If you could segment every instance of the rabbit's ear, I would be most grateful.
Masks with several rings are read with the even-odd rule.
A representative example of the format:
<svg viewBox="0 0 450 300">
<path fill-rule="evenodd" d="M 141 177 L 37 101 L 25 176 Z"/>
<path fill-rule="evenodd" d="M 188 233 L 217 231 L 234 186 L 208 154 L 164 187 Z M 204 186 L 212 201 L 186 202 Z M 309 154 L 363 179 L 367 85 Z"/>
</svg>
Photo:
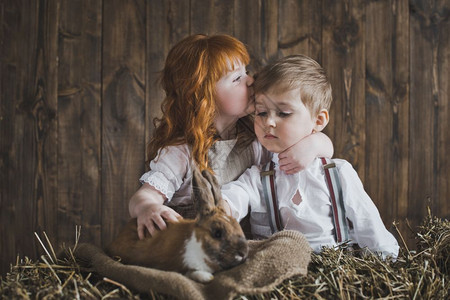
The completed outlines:
<svg viewBox="0 0 450 300">
<path fill-rule="evenodd" d="M 196 164 L 194 162 L 192 165 L 193 175 L 192 184 L 193 192 L 193 196 L 192 194 L 194 204 L 196 208 L 197 213 L 201 215 L 208 215 L 212 213 L 215 207 L 215 203 L 212 191 L 211 190 L 210 185 L 200 172 Z"/>
<path fill-rule="evenodd" d="M 220 208 L 224 209 L 224 201 L 222 197 L 221 190 L 221 188 L 216 178 L 210 171 L 206 170 L 205 170 L 201 172 L 203 176 L 210 184 L 212 193 L 214 200 L 215 205 Z"/>
</svg>

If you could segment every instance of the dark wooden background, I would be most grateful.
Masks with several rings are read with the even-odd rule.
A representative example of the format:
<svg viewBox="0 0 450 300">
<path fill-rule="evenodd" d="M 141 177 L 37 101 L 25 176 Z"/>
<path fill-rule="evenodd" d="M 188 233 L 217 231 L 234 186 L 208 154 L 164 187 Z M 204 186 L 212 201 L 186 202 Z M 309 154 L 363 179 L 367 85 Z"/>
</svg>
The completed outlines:
<svg viewBox="0 0 450 300">
<path fill-rule="evenodd" d="M 145 148 L 152 131 L 152 119 L 159 114 L 162 95 L 156 81 L 168 50 L 183 37 L 195 33 L 226 33 L 234 35 L 249 46 L 254 70 L 275 58 L 294 53 L 309 54 L 326 68 L 334 89 L 334 101 L 331 111 L 331 122 L 326 131 L 334 142 L 336 155 L 352 162 L 377 206 L 387 227 L 391 229 L 393 220 L 399 221 L 402 232 L 408 241 L 407 218 L 414 227 L 424 218 L 428 205 L 434 215 L 446 218 L 450 216 L 449 196 L 450 142 L 449 90 L 450 80 L 450 0 L 409 1 L 405 0 L 370 1 L 356 0 L 323 1 L 243 0 L 228 1 L 184 0 L 125 1 L 121 0 L 88 1 L 74 0 L 0 0 L 0 245 L 1 275 L 5 274 L 18 255 L 35 257 L 42 252 L 34 236 L 45 231 L 55 247 L 75 242 L 75 225 L 82 225 L 81 240 L 101 245 L 109 242 L 128 217 L 128 199 L 139 186 L 138 179 L 144 171 Z"/>
</svg>

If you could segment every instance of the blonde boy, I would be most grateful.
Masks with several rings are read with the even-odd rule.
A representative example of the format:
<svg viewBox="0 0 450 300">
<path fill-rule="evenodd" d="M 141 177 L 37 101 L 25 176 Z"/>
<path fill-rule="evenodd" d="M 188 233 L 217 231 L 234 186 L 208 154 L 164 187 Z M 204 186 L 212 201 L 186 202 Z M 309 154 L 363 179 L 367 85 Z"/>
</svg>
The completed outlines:
<svg viewBox="0 0 450 300">
<path fill-rule="evenodd" d="M 265 67 L 257 76 L 254 84 L 255 96 L 255 132 L 259 141 L 265 148 L 274 153 L 272 161 L 273 171 L 267 166 L 254 166 L 241 175 L 237 181 L 224 185 L 222 191 L 224 198 L 229 204 L 233 216 L 240 221 L 249 211 L 253 235 L 258 238 L 264 238 L 281 229 L 298 230 L 304 234 L 314 251 L 319 251 L 323 246 L 331 247 L 343 242 L 355 243 L 361 247 L 380 254 L 384 257 L 397 257 L 399 247 L 396 240 L 386 229 L 374 204 L 365 191 L 357 173 L 347 161 L 340 159 L 324 162 L 321 158 L 317 158 L 304 170 L 296 174 L 288 175 L 278 169 L 278 154 L 314 132 L 322 131 L 330 121 L 328 112 L 332 99 L 331 86 L 321 66 L 311 58 L 301 55 L 293 55 L 281 59 Z M 269 177 L 272 181 L 272 189 L 266 182 Z M 330 168 L 336 175 L 330 177 Z"/>
</svg>

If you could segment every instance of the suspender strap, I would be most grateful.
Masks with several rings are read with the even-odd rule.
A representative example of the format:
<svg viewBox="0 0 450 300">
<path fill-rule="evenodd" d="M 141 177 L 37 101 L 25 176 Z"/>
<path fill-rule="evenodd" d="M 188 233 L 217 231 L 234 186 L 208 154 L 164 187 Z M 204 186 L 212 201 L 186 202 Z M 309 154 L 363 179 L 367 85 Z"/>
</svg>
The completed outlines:
<svg viewBox="0 0 450 300">
<path fill-rule="evenodd" d="M 326 158 L 321 158 L 324 169 L 326 181 L 329 189 L 332 207 L 333 217 L 333 221 L 335 229 L 335 235 L 337 243 L 341 243 L 349 240 L 349 236 L 348 231 L 349 231 L 348 224 L 346 220 L 344 203 L 343 202 L 343 195 L 338 172 L 335 163 L 330 160 L 328 162 Z"/>
<path fill-rule="evenodd" d="M 269 218 L 272 234 L 283 229 L 281 222 L 277 200 L 276 196 L 275 185 L 275 180 L 274 176 L 275 172 L 274 167 L 274 162 L 269 162 L 263 167 L 263 171 L 260 173 L 261 177 L 262 184 L 264 197 L 267 209 L 269 214 Z"/>
<path fill-rule="evenodd" d="M 341 243 L 349 240 L 349 229 L 345 214 L 345 209 L 343 201 L 343 194 L 338 172 L 335 163 L 330 160 L 325 158 L 321 158 L 324 169 L 326 182 L 329 189 L 332 207 L 333 221 L 335 229 L 335 235 L 337 243 Z M 269 221 L 272 233 L 283 230 L 275 189 L 275 176 L 274 163 L 270 162 L 263 167 L 263 171 L 260 173 L 261 177 L 264 198 L 269 216 Z"/>
</svg>

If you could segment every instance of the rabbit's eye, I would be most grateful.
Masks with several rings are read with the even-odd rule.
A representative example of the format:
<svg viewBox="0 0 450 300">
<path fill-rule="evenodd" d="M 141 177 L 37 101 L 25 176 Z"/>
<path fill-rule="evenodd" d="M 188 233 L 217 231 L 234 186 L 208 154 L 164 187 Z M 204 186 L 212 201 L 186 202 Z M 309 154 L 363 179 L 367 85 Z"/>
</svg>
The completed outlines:
<svg viewBox="0 0 450 300">
<path fill-rule="evenodd" d="M 222 230 L 220 229 L 216 229 L 212 232 L 214 233 L 212 234 L 214 238 L 218 239 L 222 238 L 223 234 Z"/>
</svg>

